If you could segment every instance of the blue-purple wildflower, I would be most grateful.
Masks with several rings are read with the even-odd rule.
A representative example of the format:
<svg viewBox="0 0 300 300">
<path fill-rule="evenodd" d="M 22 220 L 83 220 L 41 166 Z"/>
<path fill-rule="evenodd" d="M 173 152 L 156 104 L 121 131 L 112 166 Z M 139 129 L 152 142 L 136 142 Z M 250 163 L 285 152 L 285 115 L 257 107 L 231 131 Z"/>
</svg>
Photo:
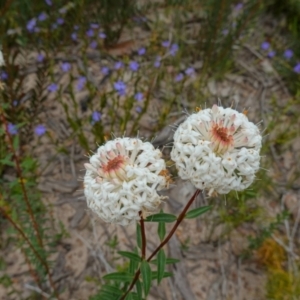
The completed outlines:
<svg viewBox="0 0 300 300">
<path fill-rule="evenodd" d="M 226 36 L 228 35 L 229 31 L 228 29 L 223 29 L 222 32 L 223 35 Z"/>
<path fill-rule="evenodd" d="M 45 3 L 49 6 L 53 5 L 52 4 L 52 0 L 45 0 Z"/>
<path fill-rule="evenodd" d="M 99 24 L 95 23 L 91 23 L 90 26 L 90 28 L 94 29 L 98 29 L 99 28 Z"/>
<path fill-rule="evenodd" d="M 294 72 L 297 72 L 295 73 L 300 74 L 300 63 L 297 63 L 295 67 L 293 68 Z"/>
<path fill-rule="evenodd" d="M 154 66 L 155 68 L 159 68 L 161 63 L 161 57 L 159 56 L 157 56 L 155 62 L 154 61 Z"/>
<path fill-rule="evenodd" d="M 34 30 L 36 26 L 36 18 L 34 18 L 29 21 L 28 22 L 26 26 L 27 30 L 30 32 L 34 32 Z"/>
<path fill-rule="evenodd" d="M 18 132 L 17 126 L 11 123 L 9 123 L 8 126 L 8 133 L 11 135 L 16 135 Z"/>
<path fill-rule="evenodd" d="M 126 84 L 122 81 L 120 80 L 116 82 L 115 81 L 114 86 L 115 90 L 117 91 L 120 96 L 122 96 L 126 94 Z"/>
<path fill-rule="evenodd" d="M 142 107 L 138 106 L 136 108 L 136 112 L 139 113 L 141 113 L 142 109 Z"/>
<path fill-rule="evenodd" d="M 97 111 L 94 111 L 92 114 L 92 120 L 95 122 L 97 122 L 101 120 L 101 113 Z"/>
<path fill-rule="evenodd" d="M 78 79 L 77 86 L 77 90 L 80 91 L 84 88 L 87 80 L 86 81 L 86 77 L 82 76 L 81 75 Z"/>
<path fill-rule="evenodd" d="M 116 62 L 114 66 L 114 69 L 118 70 L 122 68 L 124 66 L 123 62 L 119 62 L 121 61 L 117 62 Z"/>
<path fill-rule="evenodd" d="M 41 62 L 39 63 L 43 62 L 44 58 L 45 60 L 45 56 L 42 54 L 38 54 L 36 60 L 37 58 L 37 62 Z"/>
<path fill-rule="evenodd" d="M 139 92 L 138 92 L 134 95 L 134 99 L 138 101 L 138 102 L 142 101 L 144 97 L 143 93 Z"/>
<path fill-rule="evenodd" d="M 12 106 L 17 106 L 18 104 L 18 100 L 14 100 L 12 104 L 14 105 Z"/>
<path fill-rule="evenodd" d="M 139 65 L 138 62 L 135 61 L 131 61 L 129 64 L 129 68 L 133 71 L 137 71 L 139 69 Z"/>
<path fill-rule="evenodd" d="M 234 9 L 237 10 L 241 10 L 243 7 L 243 3 L 239 2 L 241 3 L 236 4 Z"/>
<path fill-rule="evenodd" d="M 98 41 L 93 40 L 95 41 L 92 41 L 89 46 L 89 47 L 93 49 L 96 49 L 98 45 L 97 42 Z"/>
<path fill-rule="evenodd" d="M 63 64 L 62 62 L 61 69 L 63 72 L 67 72 L 70 71 L 71 67 L 71 64 L 67 62 L 64 62 Z"/>
<path fill-rule="evenodd" d="M 171 48 L 170 49 L 170 54 L 173 56 L 175 56 L 179 48 L 177 44 L 172 44 Z"/>
<path fill-rule="evenodd" d="M 56 21 L 57 24 L 59 25 L 63 25 L 64 23 L 64 19 L 62 18 L 58 18 Z"/>
<path fill-rule="evenodd" d="M 3 70 L 0 74 L 0 78 L 3 82 L 4 81 L 8 79 L 8 73 L 4 71 Z"/>
<path fill-rule="evenodd" d="M 105 39 L 106 38 L 106 34 L 102 32 L 100 32 L 98 36 L 100 37 L 98 38 Z"/>
<path fill-rule="evenodd" d="M 146 49 L 143 47 L 138 50 L 138 55 L 140 55 L 140 56 L 145 54 L 146 53 Z"/>
<path fill-rule="evenodd" d="M 186 69 L 185 72 L 186 75 L 190 76 L 195 74 L 195 72 L 194 68 L 190 67 Z"/>
<path fill-rule="evenodd" d="M 90 28 L 90 30 L 89 28 L 86 32 L 86 35 L 89 37 L 93 37 L 94 35 L 94 30 Z"/>
<path fill-rule="evenodd" d="M 58 89 L 58 85 L 55 83 L 51 83 L 48 87 L 48 91 L 51 92 L 56 92 Z"/>
<path fill-rule="evenodd" d="M 269 58 L 273 58 L 276 54 L 277 53 L 273 50 L 269 52 L 268 55 Z"/>
<path fill-rule="evenodd" d="M 39 14 L 38 19 L 39 21 L 43 21 L 47 19 L 48 15 L 44 12 L 43 12 Z"/>
<path fill-rule="evenodd" d="M 45 134 L 46 132 L 46 127 L 44 125 L 40 124 L 36 126 L 34 130 L 34 131 L 37 136 L 41 136 Z"/>
<path fill-rule="evenodd" d="M 71 35 L 72 40 L 75 41 L 77 40 L 77 33 L 73 32 Z"/>
<path fill-rule="evenodd" d="M 101 73 L 104 75 L 108 75 L 110 71 L 108 67 L 105 66 L 101 68 Z"/>
<path fill-rule="evenodd" d="M 170 41 L 166 40 L 167 41 L 163 41 L 161 45 L 166 48 L 169 48 L 171 44 Z"/>
<path fill-rule="evenodd" d="M 291 49 L 287 49 L 286 51 L 285 49 L 284 56 L 287 60 L 288 59 L 292 58 L 294 53 L 293 52 Z"/>
<path fill-rule="evenodd" d="M 185 76 L 181 73 L 177 74 L 174 80 L 176 82 L 182 81 L 184 77 Z"/>
<path fill-rule="evenodd" d="M 270 45 L 267 41 L 263 42 L 261 45 L 261 49 L 265 50 L 269 49 Z"/>
</svg>

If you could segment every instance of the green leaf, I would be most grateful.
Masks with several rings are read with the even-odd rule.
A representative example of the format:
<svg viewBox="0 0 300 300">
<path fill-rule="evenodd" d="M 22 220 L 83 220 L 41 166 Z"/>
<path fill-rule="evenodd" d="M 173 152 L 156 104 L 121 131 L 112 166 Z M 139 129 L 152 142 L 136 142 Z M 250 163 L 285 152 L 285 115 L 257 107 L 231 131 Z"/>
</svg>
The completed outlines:
<svg viewBox="0 0 300 300">
<path fill-rule="evenodd" d="M 133 296 L 131 292 L 129 293 L 128 294 L 125 299 L 126 300 L 133 300 Z"/>
<path fill-rule="evenodd" d="M 135 253 L 131 252 L 123 251 L 118 251 L 118 253 L 122 256 L 126 257 L 133 261 L 137 262 L 141 262 L 141 259 L 139 255 Z"/>
<path fill-rule="evenodd" d="M 202 206 L 204 207 L 200 207 L 189 211 L 185 216 L 186 219 L 190 219 L 195 218 L 210 210 L 213 207 L 211 206 Z"/>
<path fill-rule="evenodd" d="M 170 272 L 165 272 L 164 271 L 163 276 L 162 278 L 171 277 L 174 275 Z M 154 280 L 158 278 L 158 272 L 154 271 L 156 272 L 152 272 L 152 280 Z"/>
<path fill-rule="evenodd" d="M 122 291 L 118 288 L 114 286 L 108 285 L 103 285 L 100 291 L 100 292 L 105 291 L 103 292 L 110 293 L 111 295 L 115 295 L 118 296 L 122 295 Z"/>
<path fill-rule="evenodd" d="M 158 227 L 158 235 L 160 239 L 161 242 L 164 238 L 166 233 L 166 229 L 165 222 L 159 222 Z"/>
<path fill-rule="evenodd" d="M 19 137 L 20 136 L 16 135 L 13 140 L 13 148 L 16 150 L 18 150 L 19 146 Z"/>
<path fill-rule="evenodd" d="M 165 253 L 163 249 L 162 249 L 158 252 L 157 259 L 158 265 L 157 263 L 158 268 L 157 271 L 158 275 L 157 280 L 158 284 L 160 283 L 163 277 L 166 263 L 166 258 Z"/>
<path fill-rule="evenodd" d="M 169 264 L 173 264 L 179 262 L 180 262 L 180 260 L 175 258 L 166 258 L 166 262 L 164 263 Z M 158 264 L 158 260 L 156 259 L 152 260 L 149 262 L 156 265 Z"/>
<path fill-rule="evenodd" d="M 164 213 L 157 213 L 159 214 L 154 214 L 149 216 L 144 220 L 147 222 L 162 222 L 171 223 L 177 220 L 177 217 L 175 215 Z"/>
<path fill-rule="evenodd" d="M 137 223 L 136 231 L 137 235 L 137 244 L 140 249 L 141 249 L 142 245 L 142 239 L 141 228 L 139 224 Z"/>
<path fill-rule="evenodd" d="M 142 299 L 142 286 L 140 281 L 139 278 L 136 282 L 136 288 L 139 299 Z"/>
<path fill-rule="evenodd" d="M 128 282 L 132 281 L 133 277 L 133 275 L 129 273 L 123 272 L 116 272 L 108 274 L 104 276 L 103 275 L 103 279 L 108 280 L 112 280 L 119 281 Z"/>
<path fill-rule="evenodd" d="M 151 285 L 151 276 L 152 272 L 149 263 L 145 260 L 143 260 L 141 264 L 141 269 L 142 279 L 145 295 L 146 296 L 148 295 Z"/>
</svg>

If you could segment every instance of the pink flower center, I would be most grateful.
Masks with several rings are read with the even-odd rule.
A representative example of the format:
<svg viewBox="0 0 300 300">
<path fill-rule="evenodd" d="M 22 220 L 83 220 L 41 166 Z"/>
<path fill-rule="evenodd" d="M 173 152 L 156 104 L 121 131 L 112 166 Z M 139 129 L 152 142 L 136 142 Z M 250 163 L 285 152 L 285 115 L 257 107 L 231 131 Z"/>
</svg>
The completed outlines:
<svg viewBox="0 0 300 300">
<path fill-rule="evenodd" d="M 233 147 L 234 141 L 234 140 L 229 128 L 223 127 L 221 125 L 214 123 L 210 131 L 211 139 L 213 143 L 213 150 L 218 153 L 222 154 L 226 152 L 229 148 Z"/>
<path fill-rule="evenodd" d="M 103 171 L 109 173 L 113 171 L 115 171 L 115 172 L 124 165 L 125 161 L 123 156 L 119 155 L 114 158 L 108 161 L 107 164 L 103 164 L 102 167 Z"/>
</svg>

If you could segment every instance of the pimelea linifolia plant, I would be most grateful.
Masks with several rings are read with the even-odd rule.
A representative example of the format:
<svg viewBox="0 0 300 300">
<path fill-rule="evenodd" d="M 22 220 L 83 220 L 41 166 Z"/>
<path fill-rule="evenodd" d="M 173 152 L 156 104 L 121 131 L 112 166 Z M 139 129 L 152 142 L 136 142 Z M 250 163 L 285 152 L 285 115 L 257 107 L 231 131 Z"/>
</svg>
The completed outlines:
<svg viewBox="0 0 300 300">
<path fill-rule="evenodd" d="M 156 149 L 148 142 L 144 142 L 137 138 L 119 138 L 109 141 L 104 145 L 99 147 L 96 153 L 90 157 L 90 162 L 85 164 L 86 172 L 84 179 L 84 191 L 87 201 L 88 207 L 106 222 L 119 224 L 125 226 L 137 222 L 137 241 L 140 251 L 130 252 L 120 251 L 119 253 L 130 260 L 130 266 L 127 272 L 117 272 L 105 275 L 104 279 L 110 280 L 108 284 L 102 286 L 100 293 L 103 297 L 112 297 L 108 299 L 143 299 L 149 292 L 152 280 L 157 278 L 158 282 L 172 274 L 165 272 L 165 267 L 168 262 L 163 247 L 170 239 L 183 219 L 195 218 L 208 211 L 211 207 L 205 206 L 188 211 L 191 205 L 201 191 L 208 190 L 208 195 L 217 194 L 228 194 L 231 190 L 240 191 L 249 187 L 254 180 L 260 164 L 260 152 L 262 139 L 258 127 L 247 119 L 246 115 L 231 108 L 225 108 L 215 105 L 211 108 L 197 111 L 189 116 L 177 129 L 174 135 L 174 144 L 171 154 L 171 158 L 175 163 L 179 176 L 184 180 L 189 180 L 197 189 L 182 211 L 178 216 L 167 214 L 162 211 L 156 213 L 165 197 L 160 196 L 157 192 L 169 186 L 170 177 L 160 151 Z M 147 243 L 144 221 L 153 222 L 158 222 L 158 234 L 161 242 L 153 252 L 147 257 L 146 250 Z M 165 226 L 167 222 L 176 223 L 165 238 Z M 157 264 L 157 270 L 151 270 L 150 262 Z"/>
</svg>

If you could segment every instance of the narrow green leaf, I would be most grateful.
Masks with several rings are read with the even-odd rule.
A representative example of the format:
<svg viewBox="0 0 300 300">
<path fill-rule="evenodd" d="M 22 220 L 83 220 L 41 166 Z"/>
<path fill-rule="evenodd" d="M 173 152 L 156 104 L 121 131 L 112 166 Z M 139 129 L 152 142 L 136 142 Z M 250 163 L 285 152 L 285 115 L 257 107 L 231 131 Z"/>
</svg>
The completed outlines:
<svg viewBox="0 0 300 300">
<path fill-rule="evenodd" d="M 129 293 L 128 293 L 125 299 L 126 300 L 133 300 L 133 296 L 131 292 Z"/>
<path fill-rule="evenodd" d="M 142 239 L 141 228 L 139 224 L 137 223 L 136 231 L 137 237 L 137 244 L 140 249 L 141 249 L 142 245 Z"/>
<path fill-rule="evenodd" d="M 141 259 L 138 254 L 130 252 L 124 251 L 118 251 L 118 253 L 122 256 L 129 258 L 129 259 L 134 261 L 137 262 L 141 262 Z"/>
<path fill-rule="evenodd" d="M 19 136 L 17 135 L 16 134 L 13 140 L 13 148 L 16 150 L 18 150 L 19 146 Z"/>
<path fill-rule="evenodd" d="M 115 295 L 109 292 L 105 291 L 100 291 L 98 295 L 93 299 L 98 300 L 103 300 L 103 299 L 118 300 L 120 297 L 120 295 Z"/>
<path fill-rule="evenodd" d="M 165 222 L 159 222 L 158 227 L 158 235 L 160 239 L 161 242 L 164 238 L 166 233 L 166 229 Z"/>
<path fill-rule="evenodd" d="M 186 219 L 190 219 L 195 218 L 203 214 L 208 211 L 213 207 L 211 206 L 202 206 L 204 207 L 200 207 L 189 211 L 185 216 Z"/>
<path fill-rule="evenodd" d="M 149 216 L 144 220 L 147 222 L 162 222 L 171 223 L 177 220 L 177 217 L 175 215 L 164 213 L 157 213 L 159 214 L 154 214 Z"/>
<path fill-rule="evenodd" d="M 118 288 L 114 286 L 108 285 L 104 285 L 101 287 L 101 291 L 106 291 L 104 292 L 111 293 L 112 295 L 116 295 L 118 296 L 122 295 L 122 291 Z"/>
<path fill-rule="evenodd" d="M 180 262 L 180 260 L 175 258 L 166 258 L 166 264 L 173 264 L 179 262 Z M 156 259 L 154 259 L 149 262 L 156 265 L 158 264 L 158 260 Z"/>
<path fill-rule="evenodd" d="M 132 280 L 133 279 L 133 275 L 129 273 L 123 272 L 114 272 L 116 273 L 111 273 L 104 276 L 103 275 L 103 279 L 108 280 L 122 281 L 127 282 Z"/>
<path fill-rule="evenodd" d="M 145 295 L 146 296 L 148 295 L 151 285 L 151 274 L 152 272 L 149 263 L 145 260 L 143 260 L 141 264 L 141 269 L 142 279 Z"/>
<path fill-rule="evenodd" d="M 157 263 L 158 268 L 157 271 L 158 275 L 157 280 L 158 284 L 160 283 L 163 277 L 166 263 L 166 258 L 165 253 L 163 249 L 162 249 L 158 252 L 157 259 L 158 265 Z"/>
<path fill-rule="evenodd" d="M 138 279 L 136 283 L 136 286 L 137 294 L 140 300 L 141 298 L 142 300 L 142 286 L 140 280 Z"/>
<path fill-rule="evenodd" d="M 170 272 L 165 272 L 164 271 L 163 276 L 162 278 L 171 277 L 174 275 Z M 158 272 L 154 271 L 156 272 L 152 272 L 152 280 L 154 280 L 158 278 Z"/>
</svg>

